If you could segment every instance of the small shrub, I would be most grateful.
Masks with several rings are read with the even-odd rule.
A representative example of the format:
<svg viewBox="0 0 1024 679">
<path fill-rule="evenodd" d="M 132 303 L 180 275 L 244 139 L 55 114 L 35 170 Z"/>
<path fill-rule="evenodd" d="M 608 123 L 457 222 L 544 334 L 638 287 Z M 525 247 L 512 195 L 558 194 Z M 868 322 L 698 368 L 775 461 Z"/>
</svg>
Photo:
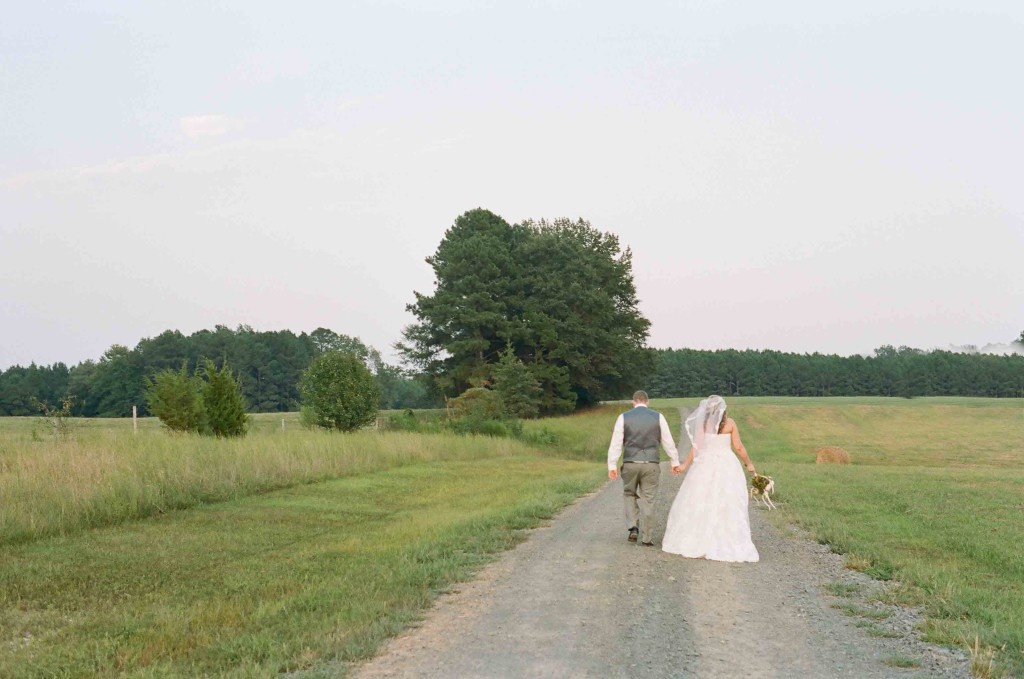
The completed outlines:
<svg viewBox="0 0 1024 679">
<path fill-rule="evenodd" d="M 145 399 L 150 412 L 159 418 L 162 424 L 172 431 L 183 432 L 196 432 L 200 430 L 203 418 L 203 406 L 200 394 L 201 388 L 200 381 L 189 375 L 186 362 L 178 372 L 168 369 L 157 373 L 151 378 L 146 379 Z"/>
<path fill-rule="evenodd" d="M 311 406 L 307 405 L 301 405 L 299 409 L 299 419 L 300 425 L 307 429 L 313 429 L 317 427 L 316 416 Z"/>
<path fill-rule="evenodd" d="M 448 404 L 454 419 L 471 418 L 482 420 L 499 420 L 505 418 L 505 409 L 502 397 L 498 392 L 484 387 L 473 387 L 468 389 L 459 396 L 449 400 Z"/>
<path fill-rule="evenodd" d="M 39 401 L 33 398 L 33 400 L 47 422 L 55 436 L 58 440 L 65 441 L 71 438 L 73 432 L 73 428 L 71 416 L 71 411 L 74 404 L 74 398 L 66 395 L 62 400 L 60 409 L 53 408 L 45 401 Z M 33 434 L 35 437 L 35 431 L 33 428 Z"/>
<path fill-rule="evenodd" d="M 504 399 L 499 392 L 484 387 L 471 387 L 458 397 L 448 400 L 451 415 L 446 426 L 452 431 L 461 434 L 472 434 L 499 437 L 520 437 L 523 431 L 522 421 L 507 416 Z"/>
<path fill-rule="evenodd" d="M 203 371 L 205 379 L 203 389 L 204 428 L 211 434 L 220 437 L 243 436 L 247 430 L 249 422 L 247 417 L 244 398 L 241 393 L 238 384 L 225 361 L 219 371 L 212 361 L 206 360 Z"/>
<path fill-rule="evenodd" d="M 329 351 L 315 358 L 303 374 L 300 383 L 300 392 L 304 406 L 309 408 L 314 423 L 320 427 L 342 431 L 353 431 L 374 422 L 378 411 L 379 390 L 374 377 L 362 360 L 353 354 L 337 351 Z"/>
</svg>

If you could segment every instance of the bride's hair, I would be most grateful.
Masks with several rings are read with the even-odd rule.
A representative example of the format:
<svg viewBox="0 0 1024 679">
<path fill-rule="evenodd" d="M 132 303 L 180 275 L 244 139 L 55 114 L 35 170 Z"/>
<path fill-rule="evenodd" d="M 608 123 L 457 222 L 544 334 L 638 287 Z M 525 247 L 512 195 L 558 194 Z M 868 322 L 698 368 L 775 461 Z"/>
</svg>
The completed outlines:
<svg viewBox="0 0 1024 679">
<path fill-rule="evenodd" d="M 722 417 L 717 434 L 722 434 L 728 420 L 728 415 L 727 410 L 723 410 Z"/>
</svg>

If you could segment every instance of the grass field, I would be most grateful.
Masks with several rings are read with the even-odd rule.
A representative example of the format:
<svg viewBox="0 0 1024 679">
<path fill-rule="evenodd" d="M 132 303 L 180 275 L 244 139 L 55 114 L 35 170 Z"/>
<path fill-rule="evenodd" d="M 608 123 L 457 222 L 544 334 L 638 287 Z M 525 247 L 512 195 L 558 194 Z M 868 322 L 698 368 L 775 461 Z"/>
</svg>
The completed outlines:
<svg viewBox="0 0 1024 679">
<path fill-rule="evenodd" d="M 605 479 L 601 467 L 530 449 L 515 440 L 366 431 L 347 435 L 302 430 L 293 416 L 261 416 L 247 438 L 226 440 L 169 434 L 153 420 L 143 420 L 136 435 L 129 420 L 75 421 L 70 440 L 58 440 L 38 418 L 0 418 L 0 677 L 112 676 L 167 677 L 219 676 L 264 677 L 287 671 L 326 668 L 343 673 L 346 662 L 371 654 L 381 640 L 415 619 L 439 591 L 470 576 L 477 567 L 521 539 L 523 528 L 533 527 Z"/>
<path fill-rule="evenodd" d="M 371 654 L 381 641 L 418 617 L 437 591 L 467 577 L 495 553 L 516 543 L 523 533 L 602 480 L 591 464 L 531 457 L 512 457 L 477 461 L 437 461 L 309 485 L 65 537 L 48 538 L 6 548 L 0 570 L 0 630 L 0 677 L 98 676 L 261 677 L 314 668 L 343 672 L 345 663 Z"/>
<path fill-rule="evenodd" d="M 527 429 L 552 432 L 557 443 L 539 450 L 505 439 L 371 432 L 341 436 L 302 430 L 292 415 L 257 416 L 253 433 L 237 442 L 169 435 L 154 420 L 142 420 L 136 436 L 129 420 L 78 421 L 71 441 L 58 442 L 37 418 L 0 418 L 0 676 L 265 676 L 301 670 L 305 676 L 343 672 L 346 662 L 369 655 L 381 640 L 416 618 L 437 592 L 460 580 L 574 498 L 601 484 L 611 422 L 627 405 L 613 404 L 586 413 L 527 423 Z M 771 520 L 799 524 L 846 556 L 851 566 L 901 583 L 894 596 L 927 612 L 926 636 L 947 644 L 996 650 L 1000 665 L 1024 677 L 1024 401 L 974 399 L 793 399 L 733 398 L 728 400 L 758 470 L 775 477 L 781 506 Z M 848 449 L 852 466 L 815 465 L 814 450 L 828 444 Z M 696 398 L 656 402 L 679 436 L 678 406 L 695 406 Z"/>
</svg>

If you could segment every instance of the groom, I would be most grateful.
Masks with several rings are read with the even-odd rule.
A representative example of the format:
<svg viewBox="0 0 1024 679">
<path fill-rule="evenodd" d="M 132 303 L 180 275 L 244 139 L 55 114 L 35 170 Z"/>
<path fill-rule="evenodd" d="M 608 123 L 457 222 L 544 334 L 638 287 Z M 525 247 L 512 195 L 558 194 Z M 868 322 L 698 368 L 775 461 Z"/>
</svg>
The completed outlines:
<svg viewBox="0 0 1024 679">
<path fill-rule="evenodd" d="M 666 420 L 664 416 L 648 407 L 648 397 L 645 391 L 636 391 L 632 398 L 633 409 L 617 417 L 608 453 L 608 477 L 614 481 L 619 475 L 616 469 L 620 454 L 623 458 L 621 471 L 629 542 L 636 542 L 639 535 L 642 546 L 653 546 L 652 536 L 653 506 L 660 475 L 659 444 L 664 448 L 672 463 L 672 474 L 678 474 L 681 470 L 678 453 Z M 638 512 L 640 520 L 638 527 Z"/>
</svg>

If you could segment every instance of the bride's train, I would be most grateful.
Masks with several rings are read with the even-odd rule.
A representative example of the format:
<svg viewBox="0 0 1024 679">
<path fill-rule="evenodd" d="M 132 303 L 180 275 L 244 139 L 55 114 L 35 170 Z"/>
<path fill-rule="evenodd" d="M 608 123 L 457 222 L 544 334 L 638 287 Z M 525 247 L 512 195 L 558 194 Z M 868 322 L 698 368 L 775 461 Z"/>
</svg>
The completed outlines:
<svg viewBox="0 0 1024 679">
<path fill-rule="evenodd" d="M 687 557 L 733 562 L 757 562 L 760 557 L 751 539 L 748 508 L 749 499 L 745 475 L 739 461 L 731 448 L 729 434 L 707 434 L 701 449 L 697 452 L 670 510 L 662 550 Z"/>
</svg>

